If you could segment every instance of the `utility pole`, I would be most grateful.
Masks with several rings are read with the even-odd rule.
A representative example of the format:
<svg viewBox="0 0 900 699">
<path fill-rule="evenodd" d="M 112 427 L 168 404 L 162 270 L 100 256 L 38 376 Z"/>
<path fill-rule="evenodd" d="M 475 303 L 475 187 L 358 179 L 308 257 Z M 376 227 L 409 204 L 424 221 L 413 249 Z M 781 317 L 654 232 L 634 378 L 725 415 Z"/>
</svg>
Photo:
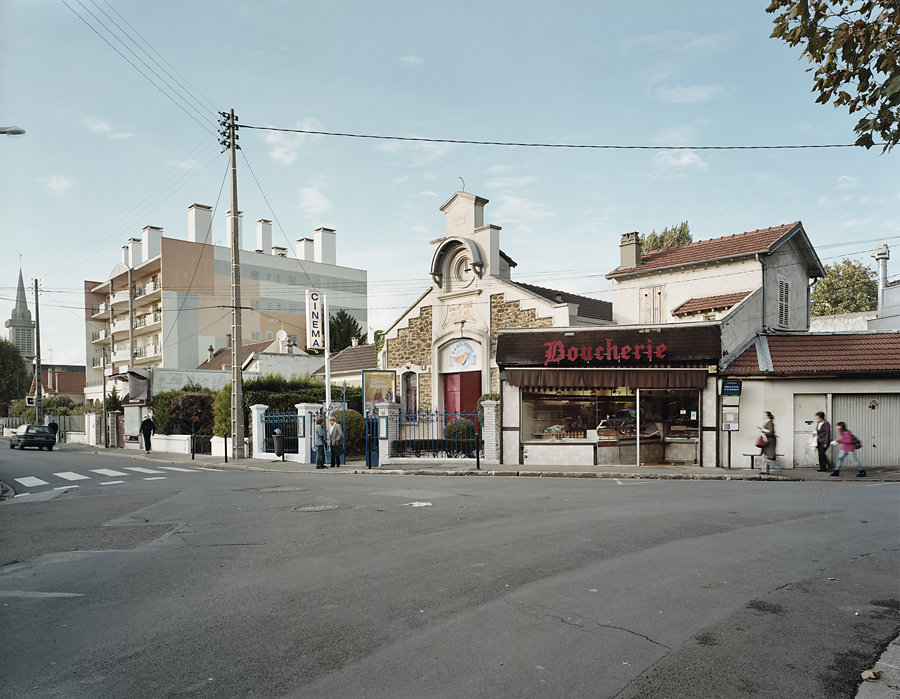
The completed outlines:
<svg viewBox="0 0 900 699">
<path fill-rule="evenodd" d="M 241 370 L 242 360 L 241 308 L 240 278 L 239 223 L 238 214 L 236 155 L 238 135 L 236 125 L 237 118 L 232 108 L 228 114 L 220 112 L 223 119 L 222 125 L 226 130 L 220 143 L 230 149 L 231 188 L 231 269 L 232 291 L 232 333 L 231 354 L 232 376 L 231 413 L 232 454 L 233 459 L 244 459 L 244 426 L 242 376 Z"/>
<path fill-rule="evenodd" d="M 35 311 L 35 348 L 36 352 L 35 357 L 35 404 L 36 416 L 35 421 L 38 425 L 43 424 L 42 387 L 41 372 L 42 374 L 41 359 L 40 332 L 39 307 L 39 300 L 38 289 L 39 281 L 36 277 L 34 281 Z"/>
<path fill-rule="evenodd" d="M 104 447 L 109 447 L 108 437 L 107 416 L 106 376 L 106 348 L 102 347 L 102 403 L 102 411 L 101 422 L 103 433 L 103 441 Z"/>
</svg>

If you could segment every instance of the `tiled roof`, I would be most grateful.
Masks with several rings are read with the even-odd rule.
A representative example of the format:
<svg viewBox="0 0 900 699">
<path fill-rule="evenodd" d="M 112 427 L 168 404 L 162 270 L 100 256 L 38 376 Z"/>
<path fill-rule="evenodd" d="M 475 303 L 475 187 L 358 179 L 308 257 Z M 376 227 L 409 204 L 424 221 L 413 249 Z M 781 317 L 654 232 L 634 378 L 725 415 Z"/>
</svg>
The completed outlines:
<svg viewBox="0 0 900 699">
<path fill-rule="evenodd" d="M 83 368 L 79 371 L 61 371 L 57 369 L 42 369 L 41 373 L 42 381 L 42 393 L 46 396 L 61 394 L 79 395 L 84 393 L 86 375 Z M 35 394 L 35 385 L 34 376 L 32 378 L 29 395 Z M 52 377 L 49 375 L 52 370 Z"/>
<path fill-rule="evenodd" d="M 670 247 L 642 252 L 640 267 L 618 268 L 607 274 L 607 278 L 635 272 L 704 262 L 727 258 L 745 256 L 768 251 L 770 247 L 797 226 L 798 222 L 778 226 Z"/>
<path fill-rule="evenodd" d="M 231 366 L 231 347 L 225 347 L 215 351 L 212 358 L 207 360 L 196 368 L 200 370 L 216 370 L 229 369 Z M 254 352 L 263 352 L 276 341 L 270 339 L 247 343 L 242 344 L 242 359 L 245 360 Z"/>
<path fill-rule="evenodd" d="M 330 369 L 331 373 L 352 372 L 358 372 L 377 368 L 377 358 L 374 344 L 364 344 L 366 345 L 351 346 L 346 348 L 333 356 L 330 361 Z M 324 375 L 325 371 L 324 366 L 315 371 L 312 375 Z"/>
<path fill-rule="evenodd" d="M 555 303 L 574 303 L 578 305 L 578 315 L 587 318 L 612 321 L 612 303 L 610 302 L 571 293 L 519 282 L 513 280 L 513 284 L 533 294 Z"/>
<path fill-rule="evenodd" d="M 894 332 L 873 332 L 793 335 L 772 335 L 759 338 L 767 343 L 772 365 L 771 372 L 760 372 L 756 343 L 752 344 L 728 366 L 725 374 L 757 374 L 766 373 L 814 375 L 824 373 L 846 373 L 859 374 L 865 372 L 890 373 L 900 373 L 900 333 Z"/>
<path fill-rule="evenodd" d="M 748 291 L 744 291 L 714 296 L 693 298 L 686 301 L 672 311 L 672 315 L 686 315 L 708 311 L 716 310 L 729 309 L 740 301 L 747 297 L 752 292 Z"/>
</svg>

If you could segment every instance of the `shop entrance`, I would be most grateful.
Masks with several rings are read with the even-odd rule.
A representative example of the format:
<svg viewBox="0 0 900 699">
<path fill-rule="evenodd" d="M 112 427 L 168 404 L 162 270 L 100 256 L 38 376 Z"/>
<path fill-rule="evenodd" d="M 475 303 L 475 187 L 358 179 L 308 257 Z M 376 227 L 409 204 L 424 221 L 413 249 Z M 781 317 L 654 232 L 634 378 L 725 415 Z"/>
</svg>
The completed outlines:
<svg viewBox="0 0 900 699">
<path fill-rule="evenodd" d="M 443 374 L 444 394 L 444 410 L 448 413 L 476 413 L 477 402 L 481 395 L 481 371 L 464 372 Z"/>
</svg>

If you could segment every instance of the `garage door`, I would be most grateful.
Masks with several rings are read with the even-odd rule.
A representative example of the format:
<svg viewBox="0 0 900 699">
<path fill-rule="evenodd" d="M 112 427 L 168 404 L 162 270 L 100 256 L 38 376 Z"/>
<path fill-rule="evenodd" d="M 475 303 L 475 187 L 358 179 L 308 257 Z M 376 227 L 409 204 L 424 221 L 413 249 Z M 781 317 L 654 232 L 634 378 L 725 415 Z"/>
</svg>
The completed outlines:
<svg viewBox="0 0 900 699">
<path fill-rule="evenodd" d="M 900 398 L 900 394 L 833 394 L 833 426 L 840 421 L 845 422 L 848 429 L 861 440 L 862 446 L 858 454 L 863 466 L 894 466 L 900 463 Z"/>
</svg>

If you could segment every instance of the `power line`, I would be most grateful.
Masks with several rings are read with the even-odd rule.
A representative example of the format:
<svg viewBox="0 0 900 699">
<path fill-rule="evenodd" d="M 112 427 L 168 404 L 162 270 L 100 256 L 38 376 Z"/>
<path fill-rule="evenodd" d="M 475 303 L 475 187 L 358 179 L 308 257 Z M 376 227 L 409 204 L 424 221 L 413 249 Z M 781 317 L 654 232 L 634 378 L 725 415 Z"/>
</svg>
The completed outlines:
<svg viewBox="0 0 900 699">
<path fill-rule="evenodd" d="M 464 139 L 394 136 L 284 128 L 241 124 L 240 128 L 268 131 L 363 139 L 452 144 L 534 148 L 579 149 L 620 150 L 763 150 L 790 149 L 855 148 L 857 144 L 821 144 L 724 146 L 720 145 L 704 146 L 677 146 L 663 145 L 659 146 L 641 145 L 589 144 L 518 142 L 472 140 Z"/>
</svg>

